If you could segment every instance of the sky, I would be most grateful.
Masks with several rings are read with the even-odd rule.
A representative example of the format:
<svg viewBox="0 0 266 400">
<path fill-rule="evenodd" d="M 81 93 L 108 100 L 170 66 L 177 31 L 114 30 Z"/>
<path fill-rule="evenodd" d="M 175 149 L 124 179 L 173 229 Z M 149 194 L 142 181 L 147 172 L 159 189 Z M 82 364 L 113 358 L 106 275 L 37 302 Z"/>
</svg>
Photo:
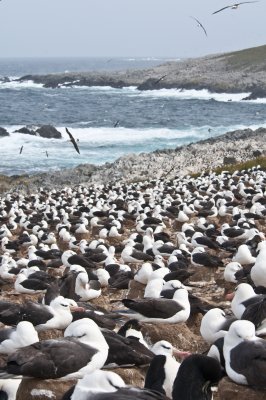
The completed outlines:
<svg viewBox="0 0 266 400">
<path fill-rule="evenodd" d="M 195 57 L 210 54 L 242 49 L 266 44 L 266 29 L 265 25 L 266 7 L 266 0 L 241 5 L 237 10 L 227 9 L 212 16 L 213 12 L 235 2 L 224 0 L 0 0 L 0 57 L 131 57 L 163 57 L 174 58 Z M 207 37 L 191 16 L 200 20 L 207 32 Z"/>
</svg>

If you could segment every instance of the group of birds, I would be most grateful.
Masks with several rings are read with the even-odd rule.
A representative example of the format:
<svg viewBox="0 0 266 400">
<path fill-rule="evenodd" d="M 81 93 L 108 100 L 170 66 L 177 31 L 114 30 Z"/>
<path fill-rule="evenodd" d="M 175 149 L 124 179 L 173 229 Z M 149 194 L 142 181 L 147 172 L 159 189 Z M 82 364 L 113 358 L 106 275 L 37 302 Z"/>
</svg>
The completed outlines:
<svg viewBox="0 0 266 400">
<path fill-rule="evenodd" d="M 168 178 L 126 184 L 118 182 L 107 185 L 84 185 L 49 190 L 42 189 L 33 194 L 8 193 L 0 199 L 0 238 L 1 242 L 0 273 L 2 296 L 0 303 L 0 352 L 3 356 L 0 366 L 0 389 L 8 394 L 10 400 L 15 399 L 19 380 L 14 377 L 27 376 L 44 379 L 78 379 L 77 384 L 64 395 L 64 399 L 167 399 L 182 400 L 194 398 L 198 400 L 211 398 L 210 384 L 216 384 L 225 374 L 237 383 L 265 389 L 266 353 L 266 342 L 261 336 L 266 333 L 266 270 L 266 243 L 264 233 L 266 209 L 266 173 L 258 167 L 249 170 L 204 174 L 198 177 Z M 183 324 L 198 314 L 201 321 L 199 335 L 206 341 L 207 354 L 192 354 L 178 350 L 164 337 L 152 344 L 142 332 L 144 325 L 159 324 L 162 328 L 167 324 Z M 110 367 L 149 366 L 145 379 L 145 389 L 129 387 Z M 220 297 L 221 308 L 217 306 L 217 292 L 210 293 L 209 282 L 222 277 L 227 301 Z M 52 329 L 63 330 L 62 337 L 41 341 L 39 335 Z M 206 277 L 206 281 L 197 281 L 200 270 Z M 212 301 L 204 298 L 206 293 L 212 297 Z M 175 360 L 176 353 L 180 362 Z"/>
<path fill-rule="evenodd" d="M 243 4 L 254 3 L 258 2 L 258 0 L 253 0 L 255 1 L 247 1 L 236 3 L 229 5 L 223 7 L 213 12 L 212 15 L 219 13 L 227 9 L 231 9 L 236 10 L 240 7 L 239 6 Z M 196 18 L 192 16 L 190 17 L 195 20 L 198 26 L 199 27 L 201 28 L 206 36 L 207 38 L 207 32 L 205 28 L 201 22 Z"/>
</svg>

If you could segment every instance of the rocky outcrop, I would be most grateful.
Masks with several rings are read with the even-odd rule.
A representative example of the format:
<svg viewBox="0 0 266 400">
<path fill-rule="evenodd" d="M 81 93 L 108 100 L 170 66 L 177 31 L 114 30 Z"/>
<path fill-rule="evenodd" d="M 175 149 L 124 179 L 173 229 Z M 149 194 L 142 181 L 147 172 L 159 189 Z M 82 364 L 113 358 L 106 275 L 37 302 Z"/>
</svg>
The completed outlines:
<svg viewBox="0 0 266 400">
<path fill-rule="evenodd" d="M 266 97 L 266 77 L 265 73 L 266 63 L 266 46 L 261 46 L 255 48 L 247 49 L 235 52 L 208 56 L 174 62 L 169 62 L 149 69 L 120 71 L 72 73 L 64 73 L 44 75 L 29 75 L 19 78 L 19 81 L 26 81 L 31 80 L 36 83 L 40 83 L 47 87 L 53 88 L 65 86 L 110 86 L 115 88 L 119 88 L 129 86 L 137 86 L 139 90 L 151 90 L 165 88 L 190 89 L 207 89 L 211 92 L 223 92 L 232 93 L 241 92 L 250 93 L 250 97 L 244 96 L 246 99 L 251 98 Z"/>
<path fill-rule="evenodd" d="M 44 125 L 42 126 L 36 130 L 36 135 L 39 136 L 46 138 L 53 138 L 58 139 L 62 138 L 62 136 L 60 132 L 54 127 L 50 125 Z"/>
<path fill-rule="evenodd" d="M 40 136 L 46 138 L 53 138 L 58 139 L 62 138 L 62 136 L 60 132 L 54 127 L 51 125 L 43 125 L 37 128 L 33 127 L 23 127 L 15 131 L 16 132 L 24 134 L 27 134 L 35 136 Z"/>
<path fill-rule="evenodd" d="M 225 163 L 245 162 L 260 156 L 266 155 L 266 128 L 260 128 L 254 131 L 250 129 L 238 130 L 180 147 L 173 150 L 159 150 L 151 153 L 131 154 L 122 157 L 118 159 L 113 163 L 106 163 L 102 166 L 98 166 L 90 164 L 82 164 L 72 169 L 64 169 L 59 171 L 39 174 L 32 176 L 16 176 L 10 177 L 0 176 L 0 192 L 3 193 L 10 189 L 28 191 L 35 190 L 41 186 L 49 188 L 60 187 L 67 185 L 89 184 L 105 184 L 119 180 L 125 182 L 142 181 L 148 179 L 153 179 L 166 176 L 170 179 L 176 176 L 183 176 L 189 174 L 199 173 L 225 165 Z"/>
<path fill-rule="evenodd" d="M 27 127 L 23 127 L 17 130 L 15 130 L 15 132 L 20 133 L 27 134 L 35 136 L 36 134 L 36 133 L 33 129 L 26 126 Z"/>
<path fill-rule="evenodd" d="M 2 137 L 9 136 L 9 135 L 8 131 L 4 128 L 0 127 L 0 137 Z"/>
</svg>

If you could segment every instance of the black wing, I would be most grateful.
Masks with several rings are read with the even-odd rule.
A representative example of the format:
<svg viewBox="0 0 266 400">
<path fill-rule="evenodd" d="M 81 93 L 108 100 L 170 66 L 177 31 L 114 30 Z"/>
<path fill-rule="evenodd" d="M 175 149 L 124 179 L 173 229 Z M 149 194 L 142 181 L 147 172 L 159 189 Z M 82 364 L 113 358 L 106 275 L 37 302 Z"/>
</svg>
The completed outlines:
<svg viewBox="0 0 266 400">
<path fill-rule="evenodd" d="M 207 36 L 207 34 L 206 30 L 200 21 L 196 18 L 192 16 L 190 17 L 195 20 L 203 30 L 206 36 Z"/>
<path fill-rule="evenodd" d="M 137 312 L 146 317 L 151 318 L 162 318 L 166 319 L 171 317 L 182 310 L 185 309 L 175 301 L 166 299 L 158 299 L 137 299 L 136 300 L 124 299 L 122 301 L 125 306 Z"/>
<path fill-rule="evenodd" d="M 222 11 L 228 8 L 231 8 L 231 6 L 226 6 L 212 13 L 212 15 L 213 15 Z"/>
<path fill-rule="evenodd" d="M 67 133 L 68 133 L 68 134 L 73 145 L 77 152 L 80 154 L 79 148 L 74 138 L 68 129 L 69 128 L 65 128 Z"/>
</svg>

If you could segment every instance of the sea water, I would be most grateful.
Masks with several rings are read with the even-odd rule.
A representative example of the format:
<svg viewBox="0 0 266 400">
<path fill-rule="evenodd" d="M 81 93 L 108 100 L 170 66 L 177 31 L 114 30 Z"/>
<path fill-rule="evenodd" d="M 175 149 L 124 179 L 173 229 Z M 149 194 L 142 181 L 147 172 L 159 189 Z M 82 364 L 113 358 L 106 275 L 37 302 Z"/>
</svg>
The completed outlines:
<svg viewBox="0 0 266 400">
<path fill-rule="evenodd" d="M 227 94 L 210 93 L 206 90 L 191 90 L 165 89 L 149 91 L 140 91 L 135 87 L 116 89 L 109 87 L 64 87 L 53 89 L 28 81 L 20 83 L 13 79 L 29 74 L 42 74 L 72 71 L 109 70 L 123 70 L 133 68 L 149 68 L 169 60 L 149 58 L 103 59 L 90 58 L 82 59 L 43 59 L 0 59 L 0 77 L 10 77 L 13 82 L 0 82 L 0 126 L 8 130 L 10 136 L 0 138 L 0 173 L 9 175 L 18 174 L 32 174 L 44 171 L 73 167 L 83 163 L 101 164 L 113 161 L 126 154 L 153 151 L 159 149 L 168 149 L 222 134 L 236 129 L 266 127 L 266 99 L 247 101 L 242 100 L 248 93 Z M 25 125 L 36 126 L 50 123 L 62 133 L 62 139 L 47 139 L 14 132 Z M 67 127 L 78 142 L 80 154 L 76 152 L 64 128 Z M 23 150 L 20 155 L 20 150 L 23 145 Z"/>
</svg>

